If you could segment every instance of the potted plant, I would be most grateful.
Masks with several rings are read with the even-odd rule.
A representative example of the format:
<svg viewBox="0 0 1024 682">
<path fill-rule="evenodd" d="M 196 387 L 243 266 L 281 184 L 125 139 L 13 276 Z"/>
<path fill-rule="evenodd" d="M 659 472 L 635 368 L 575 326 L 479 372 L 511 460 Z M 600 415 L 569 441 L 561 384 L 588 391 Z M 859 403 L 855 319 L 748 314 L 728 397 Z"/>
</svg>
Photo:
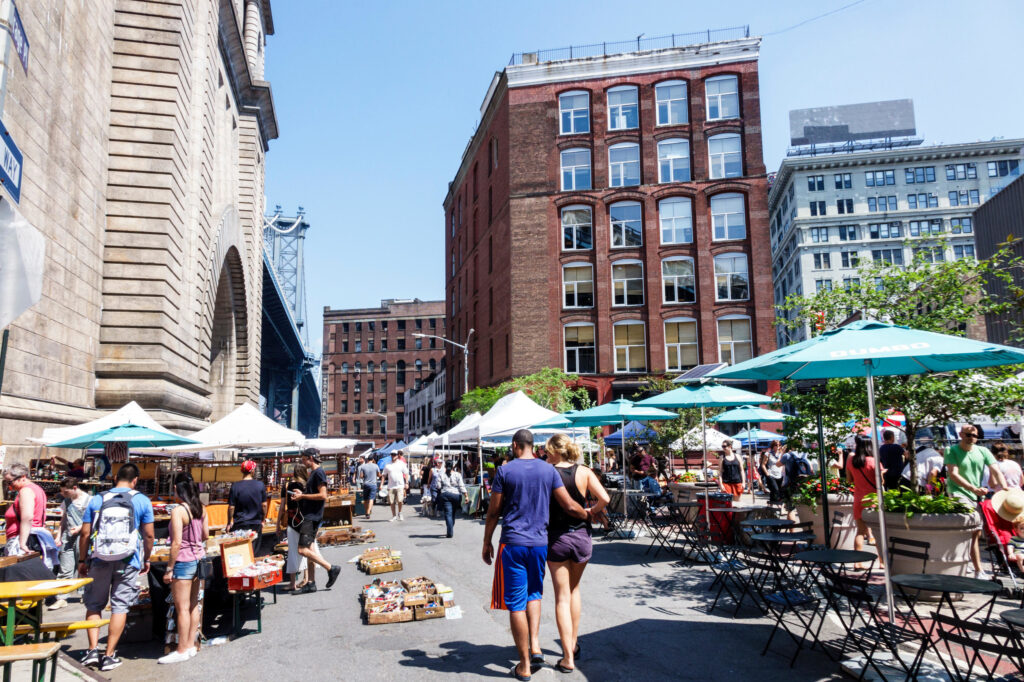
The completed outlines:
<svg viewBox="0 0 1024 682">
<path fill-rule="evenodd" d="M 852 515 L 853 507 L 852 485 L 842 478 L 832 478 L 828 481 L 826 493 L 830 518 L 832 543 L 835 547 L 843 549 L 852 549 L 856 530 Z M 799 485 L 793 497 L 796 512 L 801 523 L 812 521 L 817 544 L 825 544 L 824 519 L 821 504 L 823 486 L 820 479 L 811 479 Z M 837 511 L 842 512 L 842 520 L 837 524 L 832 524 L 832 518 Z"/>
<path fill-rule="evenodd" d="M 954 575 L 968 575 L 970 567 L 970 552 L 973 533 L 981 528 L 981 519 L 972 506 L 958 499 L 945 496 L 940 486 L 927 485 L 921 493 L 905 488 L 883 492 L 887 533 L 890 538 L 901 538 L 930 543 L 929 558 L 925 565 L 918 559 L 896 556 L 890 567 L 891 573 L 936 573 Z M 873 493 L 865 497 L 862 518 L 878 539 L 879 528 L 878 495 Z"/>
<path fill-rule="evenodd" d="M 669 490 L 673 493 L 675 501 L 680 502 L 691 501 L 695 499 L 696 485 L 699 479 L 695 472 L 687 471 L 676 475 L 668 485 Z"/>
</svg>

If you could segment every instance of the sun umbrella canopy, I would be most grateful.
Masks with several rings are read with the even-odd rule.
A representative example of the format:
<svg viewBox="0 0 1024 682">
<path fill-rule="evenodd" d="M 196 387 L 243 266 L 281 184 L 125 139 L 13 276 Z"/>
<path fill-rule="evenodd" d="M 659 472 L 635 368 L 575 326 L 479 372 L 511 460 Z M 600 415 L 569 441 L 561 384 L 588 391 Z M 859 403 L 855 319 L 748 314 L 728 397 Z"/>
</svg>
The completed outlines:
<svg viewBox="0 0 1024 682">
<path fill-rule="evenodd" d="M 553 416 L 530 427 L 532 429 L 563 428 L 569 428 L 573 426 L 573 422 L 569 419 L 573 415 L 578 414 L 578 410 L 571 410 L 564 413 Z"/>
<path fill-rule="evenodd" d="M 729 410 L 712 418 L 708 421 L 719 423 L 750 423 L 779 422 L 788 419 L 789 415 L 779 412 L 749 405 L 746 405 L 738 408 Z"/>
<path fill-rule="evenodd" d="M 604 440 L 606 446 L 616 447 L 622 444 L 623 438 L 629 441 L 639 443 L 647 443 L 656 436 L 656 432 L 649 427 L 637 421 L 631 421 L 625 424 L 624 428 L 605 437 Z"/>
<path fill-rule="evenodd" d="M 53 427 L 45 429 L 40 437 L 29 437 L 29 441 L 49 446 L 53 443 L 80 438 L 104 430 L 127 424 L 133 424 L 146 427 L 172 436 L 177 435 L 161 426 L 135 402 L 131 401 L 114 412 L 105 415 L 89 422 L 72 426 L 62 427 Z"/>
<path fill-rule="evenodd" d="M 638 421 L 669 420 L 676 419 L 679 415 L 649 406 L 642 406 L 625 399 L 618 399 L 606 404 L 583 410 L 574 414 L 570 418 L 574 426 L 599 426 L 620 423 L 626 421 Z"/>
<path fill-rule="evenodd" d="M 785 437 L 781 434 L 776 433 L 757 428 L 740 430 L 734 437 L 737 440 L 745 447 L 753 443 L 756 445 L 767 442 L 784 440 Z"/>
<path fill-rule="evenodd" d="M 872 376 L 905 375 L 960 370 L 973 368 L 1024 363 L 1024 350 L 965 338 L 912 329 L 908 327 L 870 320 L 855 322 L 804 341 L 711 373 L 715 378 L 740 378 L 765 380 L 792 379 L 820 379 L 865 376 L 865 361 L 870 360 Z"/>
<path fill-rule="evenodd" d="M 639 406 L 680 409 L 702 407 L 719 407 L 740 406 L 774 402 L 771 397 L 732 387 L 712 382 L 703 384 L 688 384 L 656 396 L 645 399 L 635 404 Z"/>
<path fill-rule="evenodd" d="M 78 449 L 86 449 L 96 447 L 101 447 L 109 443 L 122 443 L 130 447 L 157 447 L 198 444 L 195 440 L 159 431 L 143 426 L 131 424 L 125 424 L 51 444 L 49 447 L 56 447 Z"/>
<path fill-rule="evenodd" d="M 709 428 L 702 430 L 699 426 L 693 428 L 671 444 L 672 450 L 697 450 L 702 448 L 704 443 L 704 438 L 706 434 L 707 447 L 711 450 L 721 450 L 723 445 L 727 441 L 731 441 L 734 448 L 737 448 L 738 444 L 737 440 L 713 428 Z"/>
</svg>

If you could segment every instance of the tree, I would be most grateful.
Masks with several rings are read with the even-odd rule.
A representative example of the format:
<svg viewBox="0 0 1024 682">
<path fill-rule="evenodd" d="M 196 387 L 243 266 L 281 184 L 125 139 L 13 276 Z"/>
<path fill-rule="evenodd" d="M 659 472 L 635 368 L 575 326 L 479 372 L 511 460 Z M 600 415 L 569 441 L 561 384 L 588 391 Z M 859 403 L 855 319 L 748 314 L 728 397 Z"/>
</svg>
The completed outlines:
<svg viewBox="0 0 1024 682">
<path fill-rule="evenodd" d="M 452 414 L 453 421 L 457 422 L 474 412 L 485 413 L 501 398 L 516 391 L 522 391 L 541 406 L 559 413 L 574 409 L 584 409 L 591 406 L 591 401 L 585 388 L 578 385 L 579 375 L 569 374 L 558 368 L 546 368 L 532 374 L 514 378 L 493 387 L 477 387 L 461 396 L 460 405 Z"/>
<path fill-rule="evenodd" d="M 816 333 L 838 326 L 858 311 L 864 316 L 927 331 L 966 336 L 968 325 L 987 313 L 1002 314 L 1016 303 L 996 300 L 987 291 L 989 281 L 1010 281 L 1024 269 L 1024 262 L 1005 248 L 986 260 L 967 259 L 931 262 L 946 247 L 943 240 L 911 242 L 915 255 L 911 263 L 896 268 L 878 260 L 859 266 L 859 280 L 848 280 L 849 286 L 817 292 L 808 296 L 790 296 L 780 308 L 779 324 L 789 329 L 810 328 Z M 876 404 L 883 408 L 892 407 L 904 412 L 906 439 L 911 448 L 918 430 L 983 416 L 998 420 L 1012 408 L 1024 404 L 1024 384 L 1014 376 L 1019 366 L 934 374 L 881 377 L 875 379 Z M 825 396 L 801 395 L 791 382 L 784 382 L 778 398 L 796 408 L 799 416 L 786 425 L 787 433 L 807 432 L 812 427 L 819 404 L 833 439 L 837 434 L 834 425 L 867 416 L 865 379 L 830 379 Z M 911 458 L 912 480 L 916 483 L 916 464 Z"/>
</svg>

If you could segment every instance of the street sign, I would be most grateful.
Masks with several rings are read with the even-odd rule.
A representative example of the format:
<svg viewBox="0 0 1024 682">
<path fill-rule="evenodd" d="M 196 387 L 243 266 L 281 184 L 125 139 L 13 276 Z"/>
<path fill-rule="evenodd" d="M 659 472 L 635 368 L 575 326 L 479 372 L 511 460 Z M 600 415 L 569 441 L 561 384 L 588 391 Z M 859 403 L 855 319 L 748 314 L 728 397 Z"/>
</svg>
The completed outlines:
<svg viewBox="0 0 1024 682">
<path fill-rule="evenodd" d="M 26 75 L 28 70 L 28 62 L 30 46 L 16 4 L 12 1 L 13 15 L 8 23 L 8 30 Z"/>
<path fill-rule="evenodd" d="M 20 202 L 20 191 L 22 179 L 22 170 L 23 154 L 14 142 L 5 126 L 0 120 L 0 184 L 6 188 L 15 204 Z"/>
<path fill-rule="evenodd" d="M 0 328 L 4 328 L 40 299 L 44 272 L 46 241 L 44 235 L 32 226 L 9 201 L 0 199 Z"/>
</svg>

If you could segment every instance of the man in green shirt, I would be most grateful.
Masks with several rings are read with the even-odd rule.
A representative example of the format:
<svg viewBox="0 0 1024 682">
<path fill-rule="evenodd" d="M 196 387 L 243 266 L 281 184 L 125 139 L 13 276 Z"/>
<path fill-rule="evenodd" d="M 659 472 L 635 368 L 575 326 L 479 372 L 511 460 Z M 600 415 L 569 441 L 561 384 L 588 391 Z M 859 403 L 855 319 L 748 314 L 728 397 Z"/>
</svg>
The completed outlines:
<svg viewBox="0 0 1024 682">
<path fill-rule="evenodd" d="M 988 466 L 990 473 L 990 480 L 1005 488 L 1005 481 L 994 457 L 988 449 L 975 444 L 979 436 L 978 428 L 970 424 L 965 424 L 960 431 L 960 442 L 946 449 L 944 459 L 948 475 L 948 491 L 950 495 L 970 504 L 975 505 L 988 494 L 988 489 L 980 486 L 984 469 Z M 971 556 L 976 578 L 985 579 L 989 577 L 982 569 L 981 564 L 979 543 L 981 531 L 977 530 L 974 534 L 972 541 Z"/>
</svg>

